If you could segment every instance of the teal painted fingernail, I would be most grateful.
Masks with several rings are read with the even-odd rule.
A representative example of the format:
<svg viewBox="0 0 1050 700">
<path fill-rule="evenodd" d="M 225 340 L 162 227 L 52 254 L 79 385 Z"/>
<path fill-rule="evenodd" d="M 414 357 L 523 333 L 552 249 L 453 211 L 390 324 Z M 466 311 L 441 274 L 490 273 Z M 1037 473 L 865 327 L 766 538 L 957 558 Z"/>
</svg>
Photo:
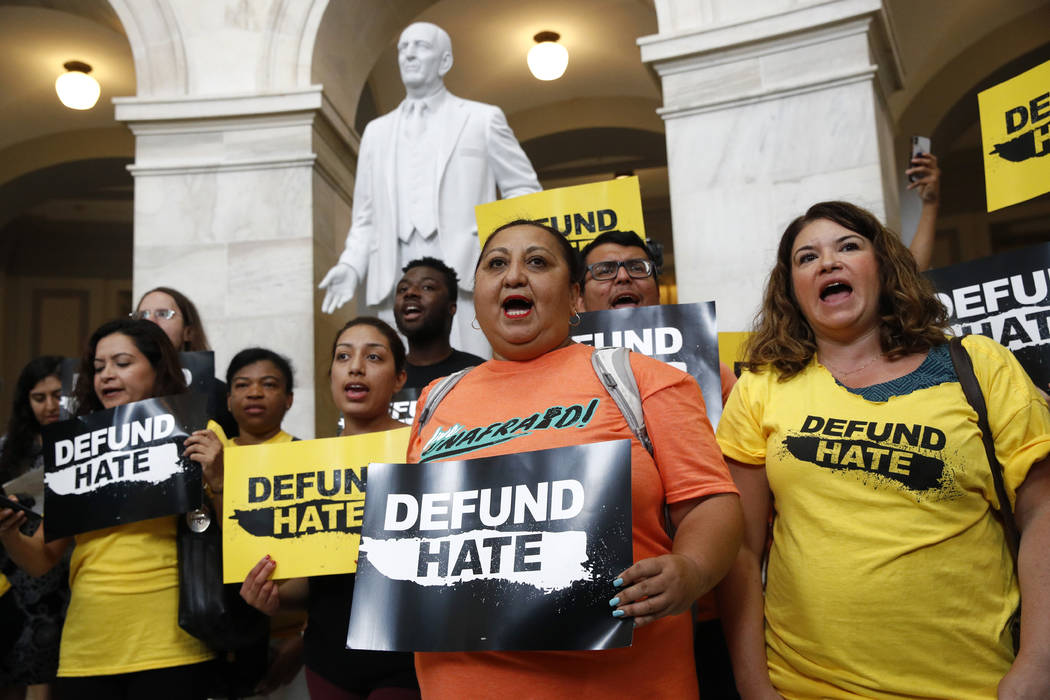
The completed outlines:
<svg viewBox="0 0 1050 700">
<path fill-rule="evenodd" d="M 624 616 L 625 612 L 622 610 L 614 610 L 612 613 L 613 617 L 619 618 Z"/>
<path fill-rule="evenodd" d="M 619 597 L 614 597 L 608 601 L 610 607 L 614 607 L 618 605 L 620 601 Z"/>
<path fill-rule="evenodd" d="M 613 581 L 613 586 L 615 587 L 619 587 L 623 585 L 623 581 L 622 577 L 618 578 Z"/>
</svg>

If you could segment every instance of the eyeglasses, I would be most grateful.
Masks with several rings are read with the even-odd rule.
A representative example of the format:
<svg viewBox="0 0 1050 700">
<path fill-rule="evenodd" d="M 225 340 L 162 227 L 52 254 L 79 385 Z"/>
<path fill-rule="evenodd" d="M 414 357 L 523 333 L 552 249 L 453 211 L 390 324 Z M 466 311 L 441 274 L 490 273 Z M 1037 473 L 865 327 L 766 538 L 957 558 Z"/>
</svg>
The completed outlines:
<svg viewBox="0 0 1050 700">
<path fill-rule="evenodd" d="M 150 320 L 151 318 L 157 320 L 170 320 L 179 314 L 175 310 L 169 309 L 158 309 L 150 310 L 146 309 L 136 311 L 129 314 L 129 318 L 136 320 Z"/>
<path fill-rule="evenodd" d="M 624 268 L 630 277 L 640 279 L 652 276 L 654 269 L 653 263 L 645 259 L 631 259 L 624 261 L 603 261 L 594 263 L 586 267 L 594 280 L 602 281 L 615 278 L 620 267 Z"/>
</svg>

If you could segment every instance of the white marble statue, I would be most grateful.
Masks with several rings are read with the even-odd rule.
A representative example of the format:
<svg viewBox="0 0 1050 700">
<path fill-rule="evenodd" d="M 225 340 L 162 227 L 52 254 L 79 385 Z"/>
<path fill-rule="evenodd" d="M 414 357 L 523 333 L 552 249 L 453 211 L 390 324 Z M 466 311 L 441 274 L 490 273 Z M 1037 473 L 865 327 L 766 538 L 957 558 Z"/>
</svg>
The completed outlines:
<svg viewBox="0 0 1050 700">
<path fill-rule="evenodd" d="M 355 296 L 359 281 L 366 277 L 364 298 L 370 313 L 378 314 L 393 325 L 392 305 L 394 288 L 405 262 L 428 255 L 441 259 L 457 271 L 461 288 L 450 342 L 453 347 L 485 357 L 492 355 L 483 336 L 470 325 L 473 318 L 473 271 L 480 251 L 473 206 L 496 199 L 497 191 L 505 198 L 541 190 L 536 174 L 498 107 L 459 98 L 448 92 L 442 80 L 453 64 L 450 36 L 437 25 L 420 22 L 406 27 L 398 41 L 398 62 L 407 97 L 392 111 L 368 123 L 362 137 L 354 193 L 352 222 L 343 254 L 319 285 L 327 290 L 321 311 L 332 313 Z"/>
</svg>

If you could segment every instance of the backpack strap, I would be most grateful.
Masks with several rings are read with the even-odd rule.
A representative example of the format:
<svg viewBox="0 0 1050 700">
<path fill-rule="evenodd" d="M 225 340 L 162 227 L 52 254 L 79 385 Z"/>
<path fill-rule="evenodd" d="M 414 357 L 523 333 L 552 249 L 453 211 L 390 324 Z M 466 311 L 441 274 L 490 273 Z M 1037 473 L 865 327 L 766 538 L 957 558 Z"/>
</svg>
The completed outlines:
<svg viewBox="0 0 1050 700">
<path fill-rule="evenodd" d="M 655 460 L 654 449 L 646 428 L 640 393 L 630 362 L 630 352 L 627 348 L 617 347 L 597 348 L 592 354 L 591 362 L 596 374 L 619 409 L 626 421 L 631 431 L 651 456 L 658 471 L 659 467 Z M 673 540 L 675 533 L 675 528 L 672 522 L 669 504 L 664 500 L 663 506 L 665 531 Z"/>
<path fill-rule="evenodd" d="M 631 431 L 652 457 L 654 450 L 646 429 L 642 407 L 640 392 L 629 359 L 629 350 L 621 347 L 607 347 L 594 350 L 591 361 L 595 372 L 623 415 Z"/>
<path fill-rule="evenodd" d="M 423 406 L 418 416 L 418 430 L 421 430 L 428 422 L 437 406 L 452 389 L 465 375 L 473 367 L 469 367 L 453 373 L 439 380 L 433 388 L 428 394 Z"/>
</svg>

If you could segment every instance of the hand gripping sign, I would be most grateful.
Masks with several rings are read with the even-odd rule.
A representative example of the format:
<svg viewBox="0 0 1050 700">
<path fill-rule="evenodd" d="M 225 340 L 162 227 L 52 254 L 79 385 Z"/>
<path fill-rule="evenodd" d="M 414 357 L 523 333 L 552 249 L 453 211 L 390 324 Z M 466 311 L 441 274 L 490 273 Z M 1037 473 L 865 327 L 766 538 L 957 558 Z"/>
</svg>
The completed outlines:
<svg viewBox="0 0 1050 700">
<path fill-rule="evenodd" d="M 356 572 L 369 461 L 403 460 L 407 450 L 409 428 L 363 435 L 231 448 L 225 452 L 224 518 L 223 535 L 224 583 L 241 582 L 256 563 L 268 553 L 277 564 L 273 578 L 286 578 Z"/>
<path fill-rule="evenodd" d="M 630 645 L 633 626 L 610 616 L 607 600 L 613 578 L 632 563 L 630 443 L 628 439 L 468 460 L 411 464 L 371 464 L 359 563 L 348 635 L 348 648 L 405 651 L 603 649 Z"/>
</svg>

